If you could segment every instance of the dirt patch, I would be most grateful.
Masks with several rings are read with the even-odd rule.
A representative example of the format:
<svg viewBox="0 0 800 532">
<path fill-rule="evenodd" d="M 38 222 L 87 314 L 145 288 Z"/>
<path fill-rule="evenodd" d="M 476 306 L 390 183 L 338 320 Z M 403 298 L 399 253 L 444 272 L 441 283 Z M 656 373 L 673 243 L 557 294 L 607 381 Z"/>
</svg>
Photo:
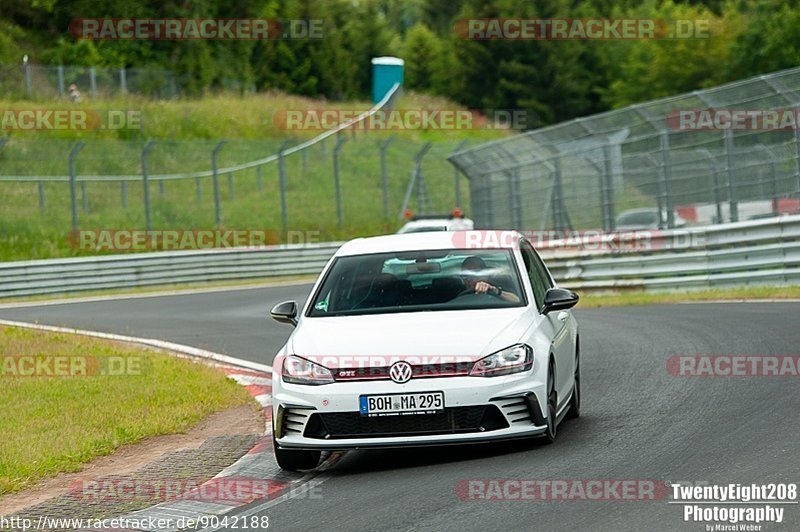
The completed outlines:
<svg viewBox="0 0 800 532">
<path fill-rule="evenodd" d="M 251 403 L 213 414 L 193 427 L 186 434 L 150 437 L 137 444 L 122 446 L 111 455 L 98 458 L 85 465 L 79 473 L 63 473 L 43 481 L 30 489 L 0 497 L 0 515 L 10 515 L 53 498 L 65 495 L 69 492 L 71 483 L 88 478 L 98 478 L 114 475 L 127 475 L 161 458 L 166 454 L 181 450 L 197 449 L 209 439 L 224 436 L 251 435 L 262 435 L 265 431 L 265 423 L 262 411 L 255 404 Z"/>
</svg>

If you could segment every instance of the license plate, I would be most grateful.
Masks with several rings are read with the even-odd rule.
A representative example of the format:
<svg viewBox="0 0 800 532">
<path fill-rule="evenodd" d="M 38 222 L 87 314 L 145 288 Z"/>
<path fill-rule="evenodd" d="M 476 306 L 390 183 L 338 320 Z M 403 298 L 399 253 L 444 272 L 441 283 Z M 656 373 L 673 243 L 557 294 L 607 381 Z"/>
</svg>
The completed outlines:
<svg viewBox="0 0 800 532">
<path fill-rule="evenodd" d="M 419 414 L 433 414 L 444 410 L 444 392 L 419 392 L 417 393 L 370 395 L 363 395 L 359 397 L 360 410 L 361 416 L 385 416 Z"/>
</svg>

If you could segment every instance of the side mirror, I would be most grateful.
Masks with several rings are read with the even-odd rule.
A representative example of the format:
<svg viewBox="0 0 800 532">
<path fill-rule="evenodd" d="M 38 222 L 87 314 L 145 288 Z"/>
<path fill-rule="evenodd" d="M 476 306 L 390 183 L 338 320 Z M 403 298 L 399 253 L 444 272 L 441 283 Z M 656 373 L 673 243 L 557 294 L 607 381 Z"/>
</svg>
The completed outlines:
<svg viewBox="0 0 800 532">
<path fill-rule="evenodd" d="M 277 322 L 289 324 L 295 326 L 297 325 L 297 306 L 295 301 L 291 300 L 289 301 L 285 301 L 278 304 L 273 307 L 270 313 L 271 317 Z"/>
<path fill-rule="evenodd" d="M 579 297 L 576 293 L 570 290 L 561 288 L 551 288 L 545 293 L 543 314 L 547 314 L 552 311 L 557 310 L 563 310 L 570 309 L 578 303 Z"/>
</svg>

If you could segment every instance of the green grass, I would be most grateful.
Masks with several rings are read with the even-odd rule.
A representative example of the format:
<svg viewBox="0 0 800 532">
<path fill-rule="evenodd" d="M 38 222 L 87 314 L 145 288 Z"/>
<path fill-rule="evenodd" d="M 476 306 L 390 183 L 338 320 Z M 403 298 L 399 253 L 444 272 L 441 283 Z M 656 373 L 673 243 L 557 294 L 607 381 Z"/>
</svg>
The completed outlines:
<svg viewBox="0 0 800 532">
<path fill-rule="evenodd" d="M 0 375 L 0 402 L 3 406 L 0 429 L 0 495 L 21 490 L 44 478 L 58 473 L 79 471 L 82 465 L 99 456 L 107 455 L 123 445 L 137 442 L 147 437 L 182 432 L 212 413 L 247 403 L 251 398 L 244 388 L 227 379 L 219 370 L 186 360 L 110 342 L 73 335 L 51 333 L 11 327 L 0 327 L 0 353 L 4 357 L 27 355 L 82 356 L 108 360 L 108 357 L 133 357 L 128 359 L 144 360 L 140 371 L 118 376 L 26 377 Z"/>
<path fill-rule="evenodd" d="M 679 303 L 686 302 L 721 301 L 749 300 L 780 299 L 800 299 L 800 286 L 764 286 L 762 287 L 749 287 L 677 292 L 650 292 L 636 291 L 616 293 L 597 294 L 582 294 L 577 308 L 587 308 L 640 305 Z"/>
<path fill-rule="evenodd" d="M 316 135 L 319 131 L 289 132 L 276 128 L 271 115 L 278 109 L 341 108 L 368 109 L 368 102 L 341 104 L 273 94 L 243 97 L 221 96 L 192 101 L 155 102 L 142 100 L 97 102 L 90 105 L 99 108 L 141 108 L 144 129 L 133 139 L 112 131 L 84 132 L 64 131 L 15 134 L 0 152 L 0 175 L 48 176 L 68 174 L 67 156 L 74 141 L 80 138 L 87 143 L 75 161 L 78 175 L 140 175 L 140 151 L 147 138 L 159 139 L 148 158 L 149 174 L 201 171 L 211 168 L 211 152 L 219 139 L 229 139 L 218 157 L 219 168 L 273 155 L 288 137 L 297 141 Z M 435 131 L 362 132 L 346 134 L 339 161 L 343 216 L 341 228 L 337 222 L 332 154 L 335 138 L 286 159 L 288 230 L 293 231 L 319 231 L 314 235 L 321 240 L 343 239 L 395 231 L 402 223 L 398 217 L 413 168 L 414 157 L 426 142 L 433 143 L 422 167 L 433 210 L 449 212 L 455 206 L 454 169 L 445 159 L 465 140 L 473 145 L 508 134 L 499 130 Z M 71 227 L 70 190 L 67 182 L 42 182 L 45 204 L 40 211 L 38 182 L 0 182 L 0 261 L 83 255 L 93 253 L 72 248 L 67 237 Z M 262 167 L 262 187 L 259 191 L 257 169 L 238 172 L 233 176 L 234 194 L 229 193 L 227 173 L 219 176 L 223 227 L 233 229 L 263 229 L 282 233 L 281 210 L 277 163 Z M 165 181 L 162 192 L 158 184 L 150 182 L 153 229 L 207 229 L 215 227 L 212 178 L 201 178 L 199 202 L 194 179 Z M 121 182 L 88 182 L 86 207 L 84 211 L 81 186 L 76 187 L 80 229 L 145 229 L 143 185 L 139 179 L 126 183 L 127 202 L 123 207 Z M 389 212 L 385 217 L 381 196 L 379 146 L 393 134 L 394 138 L 387 151 Z M 397 107 L 411 109 L 453 108 L 452 103 L 412 94 L 401 99 Z M 48 106 L 44 102 L 0 102 L 0 107 Z M 462 207 L 469 205 L 468 181 L 461 178 Z M 416 195 L 412 197 L 411 208 L 416 210 Z"/>
</svg>

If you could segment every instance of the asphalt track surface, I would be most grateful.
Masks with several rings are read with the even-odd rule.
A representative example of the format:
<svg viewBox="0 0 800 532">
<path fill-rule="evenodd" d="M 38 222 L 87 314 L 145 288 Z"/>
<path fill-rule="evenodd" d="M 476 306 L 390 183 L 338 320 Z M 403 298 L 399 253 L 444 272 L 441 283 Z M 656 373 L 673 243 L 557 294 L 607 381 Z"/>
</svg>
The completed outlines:
<svg viewBox="0 0 800 532">
<path fill-rule="evenodd" d="M 674 355 L 797 355 L 800 349 L 800 303 L 719 303 L 576 310 L 582 341 L 583 409 L 580 420 L 562 422 L 556 444 L 547 447 L 534 441 L 420 449 L 350 452 L 324 476 L 320 498 L 295 497 L 260 512 L 269 515 L 272 529 L 289 530 L 706 530 L 704 522 L 683 522 L 683 507 L 664 499 L 652 501 L 464 501 L 455 493 L 458 482 L 473 479 L 651 479 L 675 482 L 763 484 L 800 482 L 800 379 L 796 377 L 676 377 L 667 372 L 667 359 Z M 305 300 L 309 285 L 65 304 L 0 310 L 0 317 L 162 339 L 214 350 L 267 365 L 292 328 L 266 320 L 268 308 L 285 299 Z M 760 530 L 800 530 L 800 505 L 784 505 L 783 524 L 768 524 Z"/>
</svg>

